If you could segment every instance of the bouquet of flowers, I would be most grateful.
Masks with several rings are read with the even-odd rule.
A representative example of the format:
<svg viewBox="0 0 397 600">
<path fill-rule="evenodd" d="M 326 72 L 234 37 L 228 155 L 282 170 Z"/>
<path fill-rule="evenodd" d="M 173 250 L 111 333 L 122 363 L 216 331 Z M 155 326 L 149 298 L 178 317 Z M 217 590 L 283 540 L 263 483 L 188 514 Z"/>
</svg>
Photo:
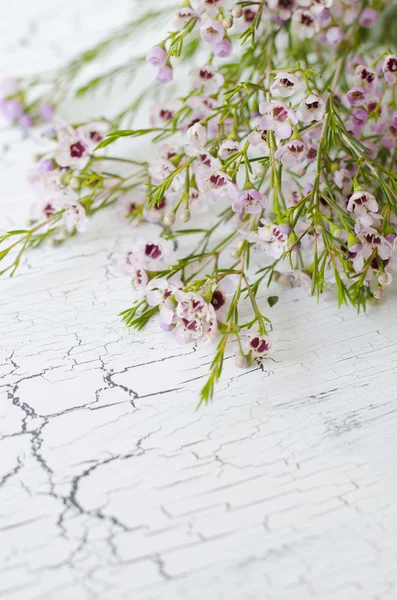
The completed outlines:
<svg viewBox="0 0 397 600">
<path fill-rule="evenodd" d="M 397 265 L 397 57 L 392 34 L 397 20 L 396 2 L 382 0 L 183 0 L 179 7 L 163 7 L 144 13 L 57 71 L 27 79 L 8 79 L 2 83 L 0 109 L 6 118 L 26 130 L 39 125 L 50 146 L 28 177 L 38 196 L 28 227 L 0 235 L 0 259 L 4 265 L 2 273 L 14 274 L 25 251 L 51 240 L 57 244 L 85 231 L 95 212 L 117 208 L 123 220 L 132 224 L 129 242 L 114 249 L 114 268 L 129 277 L 134 295 L 132 306 L 121 314 L 126 325 L 140 330 L 154 318 L 163 331 L 183 343 L 217 340 L 208 380 L 200 393 L 202 403 L 212 398 L 229 346 L 240 369 L 272 353 L 271 324 L 259 295 L 274 281 L 283 286 L 298 286 L 317 299 L 327 290 L 335 290 L 338 304 L 350 304 L 361 310 L 381 299 Z M 83 123 L 67 123 L 59 117 L 58 106 L 71 90 L 80 97 L 120 78 L 128 81 L 128 103 L 116 116 L 99 118 Z M 166 21 L 168 32 L 155 46 L 77 86 L 88 66 L 101 65 L 105 55 L 136 41 L 142 32 L 161 28 Z M 146 135 L 155 146 L 146 161 L 133 150 L 123 154 L 114 151 L 120 138 L 138 138 Z M 151 82 L 137 94 L 130 79 L 146 68 Z M 133 123 L 142 112 L 148 112 L 147 125 L 138 129 Z M 267 308 L 279 300 L 275 295 L 267 297 Z"/>
</svg>

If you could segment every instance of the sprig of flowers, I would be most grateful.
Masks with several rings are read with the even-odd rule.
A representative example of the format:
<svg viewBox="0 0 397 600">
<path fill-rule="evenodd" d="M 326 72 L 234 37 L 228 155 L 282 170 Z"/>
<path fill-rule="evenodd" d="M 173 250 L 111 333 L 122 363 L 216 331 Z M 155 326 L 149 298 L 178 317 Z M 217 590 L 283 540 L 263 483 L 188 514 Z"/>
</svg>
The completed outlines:
<svg viewBox="0 0 397 600">
<path fill-rule="evenodd" d="M 162 330 L 183 344 L 219 340 L 208 378 L 201 392 L 201 403 L 211 400 L 229 349 L 234 349 L 237 367 L 244 368 L 269 356 L 273 350 L 270 321 L 263 313 L 258 294 L 272 283 L 300 286 L 317 299 L 328 289 L 335 289 L 338 304 L 351 304 L 359 310 L 381 299 L 397 265 L 397 56 L 391 40 L 375 34 L 396 14 L 395 2 L 383 0 L 243 0 L 205 0 L 196 3 L 184 0 L 174 16 L 171 33 L 145 53 L 153 73 L 157 99 L 151 110 L 150 123 L 138 129 L 119 129 L 125 115 L 137 109 L 135 101 L 116 118 L 71 126 L 56 119 L 51 137 L 55 150 L 40 159 L 40 167 L 30 177 L 41 198 L 32 229 L 6 233 L 0 241 L 7 244 L 0 259 L 14 254 L 14 261 L 5 270 L 15 271 L 25 250 L 51 237 L 59 241 L 86 229 L 89 215 L 117 203 L 119 214 L 137 228 L 145 221 L 162 227 L 154 233 L 135 232 L 127 246 L 116 249 L 113 266 L 131 280 L 136 302 L 121 315 L 127 326 L 141 330 L 151 319 L 157 319 Z M 146 136 L 159 146 L 157 154 L 144 162 L 103 153 L 120 139 Z M 190 239 L 190 249 L 184 254 L 179 251 L 179 241 Z M 173 79 L 182 96 L 165 92 Z M 192 66 L 187 85 L 182 59 Z M 118 74 L 101 75 L 101 83 Z M 273 306 L 278 298 L 270 295 L 268 305 Z"/>
</svg>

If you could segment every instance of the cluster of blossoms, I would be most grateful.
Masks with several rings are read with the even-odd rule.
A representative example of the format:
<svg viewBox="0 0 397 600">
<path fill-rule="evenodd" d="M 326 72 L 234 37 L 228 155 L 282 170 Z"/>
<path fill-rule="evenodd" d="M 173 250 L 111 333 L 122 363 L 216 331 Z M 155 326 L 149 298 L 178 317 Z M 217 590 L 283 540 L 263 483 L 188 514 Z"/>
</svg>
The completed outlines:
<svg viewBox="0 0 397 600">
<path fill-rule="evenodd" d="M 2 81 L 0 85 L 0 114 L 7 121 L 12 124 L 18 123 L 20 127 L 26 130 L 32 129 L 33 125 L 45 122 L 51 121 L 54 115 L 54 109 L 52 105 L 46 102 L 28 102 L 23 90 L 20 87 L 18 80 L 14 78 L 9 78 Z"/>
<path fill-rule="evenodd" d="M 272 352 L 268 318 L 262 314 L 258 293 L 274 280 L 280 285 L 299 286 L 318 298 L 329 288 L 335 287 L 339 304 L 351 304 L 359 310 L 381 299 L 397 267 L 397 57 L 387 39 L 387 23 L 396 13 L 396 3 L 383 0 L 243 0 L 203 0 L 199 2 L 184 0 L 171 21 L 171 32 L 145 55 L 154 69 L 156 103 L 152 106 L 147 129 L 116 129 L 120 122 L 101 121 L 72 127 L 56 120 L 49 137 L 55 141 L 55 150 L 41 159 L 40 167 L 29 177 L 42 198 L 34 228 L 30 231 L 28 241 L 58 233 L 54 224 L 61 223 L 67 235 L 85 229 L 89 214 L 116 203 L 121 218 L 136 227 L 146 220 L 156 233 L 133 232 L 130 243 L 117 249 L 113 258 L 116 269 L 131 279 L 136 302 L 122 314 L 127 325 L 141 329 L 156 314 L 160 327 L 181 343 L 219 339 L 209 378 L 202 391 L 202 401 L 211 398 L 230 341 L 236 350 L 236 365 L 242 368 Z M 160 143 L 158 151 L 145 162 L 111 156 L 101 151 L 123 137 L 135 138 L 146 135 Z M 167 83 L 177 79 L 178 66 L 186 53 L 192 63 L 188 80 L 182 77 L 180 98 L 166 98 Z M 192 239 L 188 254 L 177 252 L 180 236 Z M 267 302 L 272 307 L 278 297 L 271 296 Z M 119 169 L 109 174 L 109 163 Z"/>
</svg>

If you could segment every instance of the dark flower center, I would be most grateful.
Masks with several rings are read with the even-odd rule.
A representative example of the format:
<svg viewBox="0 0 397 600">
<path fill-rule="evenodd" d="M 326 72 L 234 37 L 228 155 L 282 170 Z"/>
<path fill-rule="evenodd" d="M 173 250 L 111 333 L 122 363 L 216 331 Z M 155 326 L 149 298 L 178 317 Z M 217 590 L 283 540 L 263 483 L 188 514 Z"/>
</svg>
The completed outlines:
<svg viewBox="0 0 397 600">
<path fill-rule="evenodd" d="M 159 258 L 162 254 L 162 252 L 158 245 L 154 244 L 147 244 L 145 247 L 145 255 L 153 259 L 155 259 Z"/>
<path fill-rule="evenodd" d="M 54 214 L 55 213 L 55 209 L 54 206 L 49 203 L 44 207 L 44 213 L 47 218 L 48 218 Z"/>
<path fill-rule="evenodd" d="M 173 113 L 169 110 L 165 109 L 161 109 L 159 115 L 162 120 L 168 121 L 172 119 L 173 117 Z"/>
<path fill-rule="evenodd" d="M 225 305 L 226 299 L 222 292 L 219 290 L 215 290 L 212 297 L 211 303 L 215 309 L 215 310 L 219 310 L 221 307 Z"/>
<path fill-rule="evenodd" d="M 280 83 L 285 87 L 293 87 L 294 85 L 294 83 L 290 80 L 287 78 L 282 78 L 284 79 L 280 79 Z"/>
<path fill-rule="evenodd" d="M 84 154 L 86 149 L 85 148 L 83 144 L 79 141 L 70 146 L 70 153 L 71 157 L 76 158 L 81 158 Z"/>
</svg>

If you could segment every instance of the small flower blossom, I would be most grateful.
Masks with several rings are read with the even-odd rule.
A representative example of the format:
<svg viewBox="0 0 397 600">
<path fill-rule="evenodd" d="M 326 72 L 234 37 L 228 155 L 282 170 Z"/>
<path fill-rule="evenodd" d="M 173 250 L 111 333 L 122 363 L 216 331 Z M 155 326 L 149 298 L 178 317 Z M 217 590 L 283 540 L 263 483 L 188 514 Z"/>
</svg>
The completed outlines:
<svg viewBox="0 0 397 600">
<path fill-rule="evenodd" d="M 265 130 L 270 130 L 274 131 L 277 138 L 281 140 L 290 138 L 292 131 L 292 124 L 296 124 L 298 121 L 294 111 L 281 102 L 275 101 L 273 101 L 260 104 L 259 108 L 260 112 L 263 116 L 259 124 L 260 129 Z"/>
<path fill-rule="evenodd" d="M 250 355 L 254 358 L 262 358 L 272 353 L 272 344 L 269 337 L 265 335 L 261 334 L 257 332 L 251 332 L 249 330 L 242 340 L 243 349 L 246 355 Z"/>
<path fill-rule="evenodd" d="M 288 242 L 288 238 L 292 228 L 288 225 L 281 225 L 273 224 L 264 218 L 260 220 L 261 225 L 258 229 L 257 233 L 253 232 L 248 234 L 247 239 L 258 244 L 258 246 L 270 256 L 274 258 L 280 258 L 285 252 Z"/>
<path fill-rule="evenodd" d="M 394 84 L 397 80 L 397 55 L 389 55 L 384 59 L 383 63 L 382 68 L 385 78 L 388 82 Z"/>
<path fill-rule="evenodd" d="M 207 129 L 201 123 L 197 123 L 190 127 L 187 133 L 189 143 L 188 147 L 190 151 L 187 155 L 195 155 L 197 150 L 204 147 L 207 141 Z"/>
<path fill-rule="evenodd" d="M 199 88 L 203 87 L 205 94 L 210 94 L 208 95 L 216 94 L 224 82 L 224 77 L 211 65 L 207 65 L 200 68 L 194 69 L 191 73 L 191 78 L 192 84 L 194 88 Z"/>
<path fill-rule="evenodd" d="M 277 92 L 283 97 L 288 97 L 292 96 L 295 92 L 299 82 L 298 78 L 293 74 L 285 72 L 281 72 L 276 75 L 270 88 L 272 92 Z"/>
<path fill-rule="evenodd" d="M 376 10 L 369 8 L 365 8 L 362 12 L 359 18 L 359 23 L 362 27 L 371 29 L 375 26 L 379 18 L 379 14 Z"/>
<path fill-rule="evenodd" d="M 378 204 L 375 198 L 371 193 L 363 191 L 357 191 L 352 194 L 349 200 L 347 207 L 348 211 L 353 211 L 362 216 L 368 210 L 372 212 L 378 212 Z"/>
<path fill-rule="evenodd" d="M 376 83 L 377 79 L 377 74 L 376 70 L 370 67 L 367 67 L 363 65 L 358 65 L 355 70 L 354 78 L 354 82 L 357 87 L 372 87 Z"/>
<path fill-rule="evenodd" d="M 302 122 L 307 123 L 314 121 L 319 121 L 323 119 L 325 112 L 325 102 L 318 96 L 312 93 L 307 96 L 307 98 L 300 104 L 300 118 Z"/>
<path fill-rule="evenodd" d="M 231 41 L 227 39 L 223 39 L 223 40 L 217 43 L 212 46 L 212 50 L 215 56 L 222 58 L 224 58 L 228 57 L 232 54 L 233 48 Z"/>
<path fill-rule="evenodd" d="M 230 139 L 228 139 L 223 142 L 219 148 L 218 153 L 219 158 L 222 160 L 227 160 L 227 159 L 235 154 L 240 151 L 240 147 L 239 143 L 234 140 Z"/>
<path fill-rule="evenodd" d="M 182 30 L 186 23 L 196 16 L 195 12 L 192 8 L 187 6 L 188 7 L 183 7 L 178 10 L 175 15 L 172 25 L 177 30 Z"/>
<path fill-rule="evenodd" d="M 225 277 L 219 282 L 215 288 L 212 293 L 211 303 L 215 310 L 216 316 L 218 321 L 222 322 L 226 322 L 227 315 L 230 305 L 236 286 L 234 280 L 230 277 Z"/>
<path fill-rule="evenodd" d="M 152 65 L 160 68 L 165 66 L 167 62 L 167 53 L 164 48 L 157 46 L 150 48 L 147 54 L 146 58 L 148 62 Z"/>
<path fill-rule="evenodd" d="M 282 164 L 287 167 L 291 167 L 295 166 L 300 163 L 304 160 L 307 154 L 308 150 L 307 146 L 304 141 L 297 140 L 293 140 L 280 147 L 274 154 L 275 158 L 279 159 Z"/>
<path fill-rule="evenodd" d="M 314 37 L 318 33 L 319 29 L 319 25 L 317 20 L 313 13 L 306 10 L 299 9 L 294 12 L 291 21 L 291 29 L 296 36 L 300 39 L 305 39 Z"/>
<path fill-rule="evenodd" d="M 85 167 L 89 160 L 89 147 L 90 145 L 87 139 L 81 131 L 75 130 L 72 128 L 68 128 L 66 132 L 65 130 L 60 128 L 58 136 L 60 140 L 58 148 L 55 154 L 55 158 L 59 166 L 66 168 L 74 168 L 80 170 Z"/>
<path fill-rule="evenodd" d="M 233 211 L 239 214 L 245 212 L 249 214 L 258 214 L 266 205 L 267 199 L 265 195 L 259 192 L 255 188 L 251 188 L 243 191 L 239 194 L 237 198 L 233 201 L 232 206 Z"/>
<path fill-rule="evenodd" d="M 202 296 L 196 293 L 177 290 L 174 295 L 177 302 L 174 319 L 175 327 L 175 338 L 181 344 L 196 340 L 211 340 L 217 332 L 217 321 L 215 309 L 212 304 L 206 302 Z"/>
<path fill-rule="evenodd" d="M 343 41 L 345 36 L 344 32 L 342 28 L 338 26 L 334 26 L 329 28 L 326 33 L 326 39 L 329 45 L 332 46 L 338 46 Z"/>
<path fill-rule="evenodd" d="M 157 83 L 164 84 L 169 83 L 173 78 L 173 70 L 171 66 L 167 65 L 165 65 L 158 70 L 155 78 Z"/>
<path fill-rule="evenodd" d="M 365 88 L 359 87 L 353 87 L 347 92 L 346 96 L 349 103 L 353 106 L 361 106 L 365 103 L 366 99 L 366 92 Z"/>
<path fill-rule="evenodd" d="M 225 31 L 222 25 L 217 21 L 213 20 L 209 20 L 202 25 L 200 29 L 201 38 L 206 42 L 212 45 L 217 44 L 222 41 L 223 37 L 224 37 Z"/>
</svg>

